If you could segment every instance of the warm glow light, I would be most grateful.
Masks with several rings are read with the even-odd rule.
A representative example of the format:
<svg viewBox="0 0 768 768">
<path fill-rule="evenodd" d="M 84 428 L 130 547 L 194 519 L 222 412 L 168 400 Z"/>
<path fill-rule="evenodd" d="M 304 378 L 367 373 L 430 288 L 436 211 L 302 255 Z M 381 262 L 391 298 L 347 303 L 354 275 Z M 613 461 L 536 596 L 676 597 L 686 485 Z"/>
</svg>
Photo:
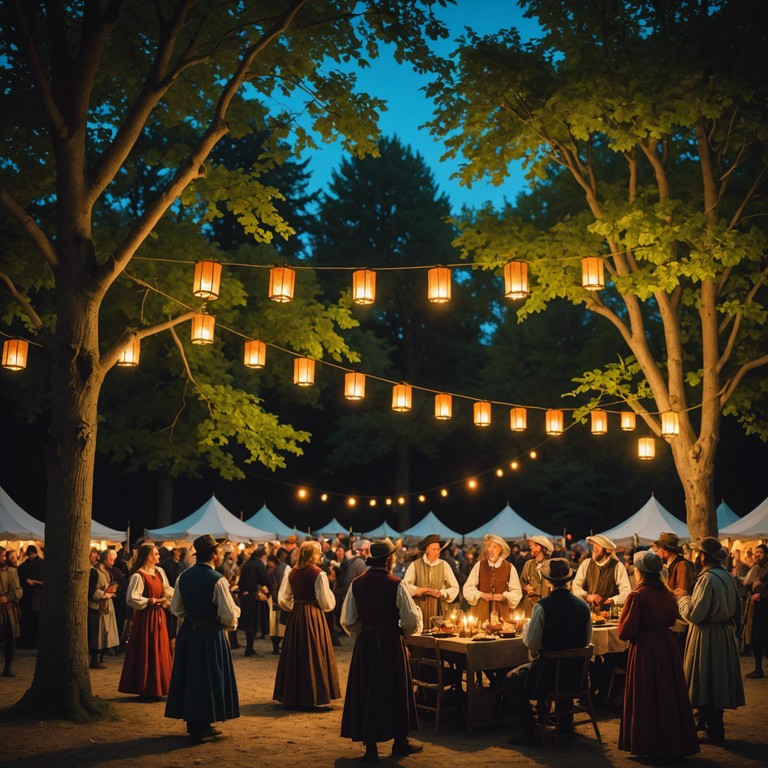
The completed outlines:
<svg viewBox="0 0 768 768">
<path fill-rule="evenodd" d="M 440 493 L 442 497 L 447 497 L 448 495 L 448 490 L 444 488 L 442 489 L 441 489 Z"/>
<path fill-rule="evenodd" d="M 292 301 L 294 296 L 295 274 L 295 270 L 288 267 L 272 267 L 270 270 L 269 291 L 268 298 L 279 303 L 284 303 Z"/>
<path fill-rule="evenodd" d="M 418 497 L 418 501 L 422 503 L 423 503 L 426 501 L 426 497 L 422 494 L 421 493 Z"/>
<path fill-rule="evenodd" d="M 260 369 L 265 367 L 266 357 L 266 344 L 259 340 L 247 340 L 244 346 L 244 365 L 249 368 L 256 369 Z"/>
<path fill-rule="evenodd" d="M 638 441 L 638 458 L 641 460 L 650 460 L 655 458 L 655 440 L 651 437 L 641 437 Z"/>
<path fill-rule="evenodd" d="M 428 270 L 428 300 L 433 303 L 445 303 L 451 300 L 451 270 L 446 267 L 435 267 Z"/>
<path fill-rule="evenodd" d="M 515 460 L 510 463 L 510 467 L 512 470 L 516 470 L 519 468 L 519 464 L 518 461 Z"/>
<path fill-rule="evenodd" d="M 369 500 L 369 504 L 371 507 L 375 507 L 377 504 L 377 503 L 376 499 L 371 499 Z"/>
<path fill-rule="evenodd" d="M 537 451 L 535 450 L 531 450 L 529 453 L 529 457 L 534 460 L 537 459 L 538 455 Z"/>
<path fill-rule="evenodd" d="M 401 496 L 399 497 L 398 497 L 397 501 L 399 505 L 404 505 L 405 503 L 405 498 Z"/>
<path fill-rule="evenodd" d="M 220 283 L 222 267 L 220 263 L 210 260 L 201 260 L 196 263 L 195 267 L 193 283 L 193 294 L 196 296 L 205 300 L 214 300 L 218 298 L 220 289 Z"/>
<path fill-rule="evenodd" d="M 373 270 L 363 269 L 353 271 L 353 279 L 352 298 L 355 303 L 363 305 L 367 305 L 371 304 L 375 301 L 376 283 L 376 275 Z"/>
<path fill-rule="evenodd" d="M 504 473 L 502 469 L 500 468 L 499 467 L 496 471 L 496 475 L 499 477 L 502 477 Z"/>
<path fill-rule="evenodd" d="M 393 503 L 391 498 L 386 498 L 385 500 L 385 504 L 389 506 L 393 505 L 391 504 Z"/>
<path fill-rule="evenodd" d="M 303 499 L 307 498 L 308 493 L 306 489 L 304 488 L 300 488 L 297 492 L 297 494 L 300 499 Z"/>
<path fill-rule="evenodd" d="M 134 367 L 139 364 L 140 356 L 140 340 L 138 338 L 128 343 L 122 350 L 118 359 L 117 365 L 123 367 Z"/>
<path fill-rule="evenodd" d="M 633 412 L 621 412 L 621 429 L 624 431 L 633 431 L 636 427 L 636 414 Z"/>
<path fill-rule="evenodd" d="M 357 504 L 357 500 L 353 497 L 349 497 L 347 501 L 348 506 L 353 507 Z"/>
<path fill-rule="evenodd" d="M 345 381 L 344 398 L 351 400 L 362 400 L 365 396 L 365 374 L 354 372 L 345 373 Z"/>
<path fill-rule="evenodd" d="M 204 345 L 213 343 L 214 335 L 215 318 L 211 315 L 203 312 L 192 316 L 191 337 L 191 342 L 200 345 Z"/>
<path fill-rule="evenodd" d="M 588 290 L 600 290 L 605 287 L 604 276 L 604 263 L 602 259 L 597 257 L 589 257 L 582 259 L 582 286 Z"/>
<path fill-rule="evenodd" d="M 478 484 L 476 480 L 474 479 L 470 479 L 467 484 L 470 489 L 476 489 Z"/>
<path fill-rule="evenodd" d="M 547 435 L 554 436 L 562 434 L 564 430 L 563 423 L 564 422 L 563 411 L 558 409 L 549 409 L 545 415 L 545 430 Z"/>
<path fill-rule="evenodd" d="M 28 350 L 28 341 L 18 338 L 6 339 L 3 344 L 2 359 L 2 367 L 8 370 L 15 371 L 25 370 L 27 364 Z"/>
<path fill-rule="evenodd" d="M 677 436 L 679 433 L 679 417 L 677 412 L 672 411 L 668 411 L 661 414 L 661 433 L 663 437 L 668 438 Z"/>
<path fill-rule="evenodd" d="M 320 498 L 322 500 L 320 501 L 326 502 L 328 499 L 328 495 L 327 493 L 323 493 Z"/>
<path fill-rule="evenodd" d="M 602 435 L 607 433 L 608 429 L 608 422 L 607 413 L 602 410 L 593 410 L 591 413 L 591 433 L 597 435 Z"/>
<path fill-rule="evenodd" d="M 399 412 L 406 412 L 411 410 L 412 406 L 412 388 L 409 384 L 402 383 L 393 386 L 392 397 L 392 410 Z"/>
<path fill-rule="evenodd" d="M 513 431 L 525 431 L 527 424 L 527 412 L 525 407 L 514 407 L 510 409 L 510 429 Z"/>
<path fill-rule="evenodd" d="M 314 384 L 315 368 L 315 360 L 305 357 L 298 357 L 294 359 L 294 383 L 299 386 L 304 387 L 312 386 Z"/>
<path fill-rule="evenodd" d="M 488 401 L 480 401 L 473 404 L 474 418 L 474 425 L 482 427 L 488 427 L 491 423 L 491 403 Z"/>
<path fill-rule="evenodd" d="M 530 296 L 528 277 L 528 267 L 527 263 L 519 261 L 511 261 L 504 266 L 505 297 L 512 299 L 524 299 Z"/>
<path fill-rule="evenodd" d="M 435 394 L 434 408 L 435 418 L 439 420 L 447 420 L 452 418 L 452 398 L 451 394 L 441 393 L 436 395 Z"/>
</svg>

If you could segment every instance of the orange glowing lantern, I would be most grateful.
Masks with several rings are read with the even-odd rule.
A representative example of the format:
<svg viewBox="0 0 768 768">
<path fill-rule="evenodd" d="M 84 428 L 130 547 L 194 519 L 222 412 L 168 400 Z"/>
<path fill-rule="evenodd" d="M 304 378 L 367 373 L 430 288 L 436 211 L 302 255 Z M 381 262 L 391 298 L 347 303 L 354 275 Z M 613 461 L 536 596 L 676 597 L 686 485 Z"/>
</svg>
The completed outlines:
<svg viewBox="0 0 768 768">
<path fill-rule="evenodd" d="M 663 437 L 667 438 L 676 437 L 679 433 L 679 416 L 677 412 L 672 411 L 668 411 L 661 414 L 661 433 Z"/>
<path fill-rule="evenodd" d="M 514 407 L 510 409 L 510 427 L 511 431 L 525 431 L 527 424 L 527 412 L 525 407 Z"/>
<path fill-rule="evenodd" d="M 428 300 L 433 303 L 445 303 L 451 300 L 451 270 L 446 267 L 434 267 L 428 271 Z"/>
<path fill-rule="evenodd" d="M 435 395 L 434 406 L 434 414 L 436 419 L 441 420 L 447 420 L 452 418 L 452 395 L 445 393 L 442 393 Z"/>
<path fill-rule="evenodd" d="M 7 370 L 16 371 L 24 370 L 27 366 L 28 348 L 28 342 L 20 338 L 12 338 L 4 341 L 2 355 L 2 367 Z"/>
<path fill-rule="evenodd" d="M 631 412 L 621 412 L 621 429 L 624 431 L 631 431 L 635 430 L 636 426 L 636 413 L 629 411 Z"/>
<path fill-rule="evenodd" d="M 126 345 L 121 352 L 116 365 L 123 367 L 133 367 L 138 366 L 140 358 L 140 339 L 137 338 Z"/>
<path fill-rule="evenodd" d="M 605 287 L 604 276 L 604 263 L 602 259 L 598 257 L 587 257 L 582 260 L 582 286 L 588 290 L 600 290 Z"/>
<path fill-rule="evenodd" d="M 564 430 L 564 418 L 562 410 L 554 409 L 546 410 L 545 419 L 545 430 L 547 435 L 554 436 L 562 434 Z"/>
<path fill-rule="evenodd" d="M 411 410 L 412 406 L 412 386 L 405 383 L 393 385 L 392 400 L 392 409 L 398 412 L 407 412 Z"/>
<path fill-rule="evenodd" d="M 488 401 L 480 401 L 473 404 L 474 417 L 474 425 L 482 427 L 488 427 L 491 423 L 491 403 Z"/>
<path fill-rule="evenodd" d="M 365 375 L 357 372 L 350 372 L 345 374 L 345 383 L 344 398 L 351 400 L 362 400 L 365 396 Z"/>
<path fill-rule="evenodd" d="M 192 344 L 203 345 L 212 344 L 214 340 L 215 317 L 204 312 L 200 312 L 192 317 L 191 338 Z"/>
<path fill-rule="evenodd" d="M 371 304 L 375 301 L 376 283 L 376 274 L 373 270 L 365 269 L 362 269 L 353 271 L 353 279 L 352 298 L 355 303 L 363 305 L 367 305 Z"/>
<path fill-rule="evenodd" d="M 217 299 L 219 295 L 222 266 L 220 263 L 210 260 L 201 260 L 196 263 L 195 268 L 193 284 L 193 294 L 196 296 L 205 300 L 213 300 Z"/>
<path fill-rule="evenodd" d="M 505 297 L 512 299 L 524 299 L 530 296 L 530 292 L 528 278 L 528 267 L 527 263 L 519 261 L 511 261 L 504 266 Z"/>
<path fill-rule="evenodd" d="M 315 361 L 307 357 L 298 357 L 294 359 L 294 383 L 299 386 L 304 387 L 312 386 L 314 384 L 315 370 Z"/>
<path fill-rule="evenodd" d="M 651 437 L 641 437 L 638 441 L 638 458 L 641 460 L 651 460 L 655 458 L 655 440 Z"/>
<path fill-rule="evenodd" d="M 292 301 L 294 296 L 295 276 L 295 270 L 289 267 L 271 267 L 270 272 L 269 291 L 268 298 L 279 303 L 286 303 Z"/>
<path fill-rule="evenodd" d="M 266 344 L 259 340 L 247 340 L 244 346 L 244 365 L 249 368 L 256 369 L 260 369 L 265 367 L 266 359 Z"/>
<path fill-rule="evenodd" d="M 608 417 L 606 412 L 602 410 L 593 410 L 591 413 L 591 433 L 597 435 L 602 435 L 607 433 L 608 429 Z"/>
</svg>

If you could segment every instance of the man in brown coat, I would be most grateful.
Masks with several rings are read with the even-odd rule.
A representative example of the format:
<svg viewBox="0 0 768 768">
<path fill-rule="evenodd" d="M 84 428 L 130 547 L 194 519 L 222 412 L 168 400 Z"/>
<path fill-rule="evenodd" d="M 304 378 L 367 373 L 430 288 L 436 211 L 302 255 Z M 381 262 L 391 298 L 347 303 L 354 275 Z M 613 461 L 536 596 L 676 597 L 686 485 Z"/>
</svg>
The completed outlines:
<svg viewBox="0 0 768 768">
<path fill-rule="evenodd" d="M 691 595 L 695 578 L 693 563 L 683 556 L 683 549 L 679 542 L 678 536 L 673 533 L 663 532 L 655 543 L 657 554 L 666 565 L 667 577 L 667 584 L 670 590 L 683 589 L 687 595 Z"/>
</svg>

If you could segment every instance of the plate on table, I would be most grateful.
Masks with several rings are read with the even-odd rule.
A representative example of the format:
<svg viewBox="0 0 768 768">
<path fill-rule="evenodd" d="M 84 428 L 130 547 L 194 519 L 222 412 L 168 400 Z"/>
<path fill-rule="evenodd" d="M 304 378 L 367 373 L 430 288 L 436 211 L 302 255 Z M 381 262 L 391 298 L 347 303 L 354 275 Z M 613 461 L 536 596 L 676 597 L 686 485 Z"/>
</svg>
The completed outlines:
<svg viewBox="0 0 768 768">
<path fill-rule="evenodd" d="M 477 641 L 481 642 L 486 641 L 492 641 L 496 639 L 496 637 L 492 636 L 474 636 L 471 641 Z"/>
<path fill-rule="evenodd" d="M 508 639 L 517 637 L 517 633 L 514 631 L 503 631 L 498 633 L 500 638 Z"/>
</svg>

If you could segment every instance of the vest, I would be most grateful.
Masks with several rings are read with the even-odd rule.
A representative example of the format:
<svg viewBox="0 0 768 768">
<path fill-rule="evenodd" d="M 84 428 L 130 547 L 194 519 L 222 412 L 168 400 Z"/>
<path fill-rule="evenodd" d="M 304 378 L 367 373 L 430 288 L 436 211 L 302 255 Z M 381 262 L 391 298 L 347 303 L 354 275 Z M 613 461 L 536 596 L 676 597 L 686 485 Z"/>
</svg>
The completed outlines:
<svg viewBox="0 0 768 768">
<path fill-rule="evenodd" d="M 587 569 L 586 578 L 586 588 L 587 594 L 598 594 L 604 601 L 617 595 L 619 591 L 616 581 L 615 574 L 615 568 L 619 561 L 615 557 L 611 557 L 608 563 L 601 567 L 596 564 L 593 558 L 590 558 Z"/>
<path fill-rule="evenodd" d="M 315 590 L 315 582 L 321 570 L 318 566 L 308 566 L 300 569 L 292 569 L 288 577 L 295 601 L 306 603 L 311 602 L 317 604 Z"/>
<path fill-rule="evenodd" d="M 217 607 L 213 602 L 213 595 L 215 583 L 224 576 L 206 565 L 197 564 L 180 575 L 177 583 L 177 587 L 181 593 L 187 620 L 197 623 L 209 621 L 218 618 Z"/>
<path fill-rule="evenodd" d="M 684 589 L 689 596 L 692 592 L 693 583 L 695 579 L 695 575 L 693 563 L 685 559 L 682 555 L 678 555 L 669 563 L 667 571 L 668 575 L 667 584 L 672 591 L 678 588 Z"/>
<path fill-rule="evenodd" d="M 485 558 L 479 563 L 478 580 L 478 589 L 483 593 L 500 594 L 507 591 L 512 565 L 508 560 L 503 560 L 498 568 L 493 568 Z M 482 608 L 481 617 L 485 619 L 484 612 L 486 606 L 489 613 L 495 609 L 502 620 L 510 617 L 510 604 L 505 600 L 498 602 L 490 602 L 480 601 L 477 607 Z"/>
<path fill-rule="evenodd" d="M 370 569 L 354 580 L 351 585 L 357 609 L 363 628 L 380 626 L 389 624 L 398 627 L 400 617 L 396 602 L 400 579 L 383 570 L 375 569 Z"/>
<path fill-rule="evenodd" d="M 544 628 L 542 640 L 544 649 L 556 651 L 587 646 L 587 629 L 590 621 L 588 605 L 581 599 L 576 597 L 567 589 L 556 589 L 538 603 L 544 612 Z"/>
</svg>

